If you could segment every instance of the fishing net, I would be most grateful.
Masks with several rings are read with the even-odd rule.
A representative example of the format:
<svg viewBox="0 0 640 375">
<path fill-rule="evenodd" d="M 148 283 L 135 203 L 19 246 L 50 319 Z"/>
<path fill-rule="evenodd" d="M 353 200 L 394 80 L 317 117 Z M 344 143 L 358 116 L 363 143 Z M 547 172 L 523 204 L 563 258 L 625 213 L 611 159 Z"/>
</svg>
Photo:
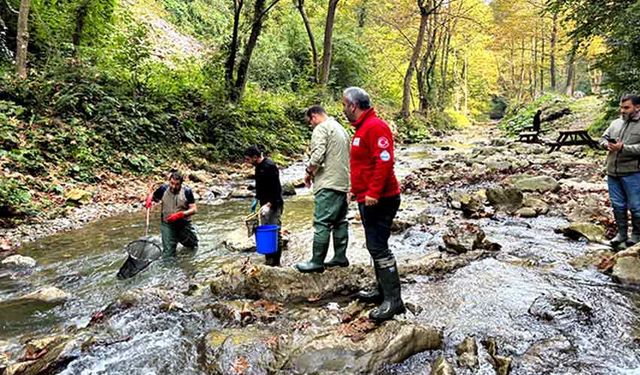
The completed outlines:
<svg viewBox="0 0 640 375">
<path fill-rule="evenodd" d="M 247 236 L 250 237 L 254 234 L 256 230 L 259 225 L 259 221 L 258 212 L 255 212 L 246 217 L 245 218 L 245 224 L 247 228 Z"/>
<path fill-rule="evenodd" d="M 160 237 L 146 236 L 131 242 L 125 247 L 129 257 L 121 267 L 117 275 L 118 279 L 126 279 L 134 276 L 149 266 L 154 261 L 160 258 L 162 254 L 162 243 Z"/>
</svg>

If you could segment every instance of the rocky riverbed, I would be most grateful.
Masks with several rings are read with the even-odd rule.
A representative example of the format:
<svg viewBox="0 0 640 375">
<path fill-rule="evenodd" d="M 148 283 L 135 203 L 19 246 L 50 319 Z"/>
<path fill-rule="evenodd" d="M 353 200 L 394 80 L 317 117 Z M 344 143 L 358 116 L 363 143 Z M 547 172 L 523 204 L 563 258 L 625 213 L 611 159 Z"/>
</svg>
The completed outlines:
<svg viewBox="0 0 640 375">
<path fill-rule="evenodd" d="M 289 237 L 281 268 L 265 268 L 247 236 L 242 219 L 250 201 L 245 176 L 239 171 L 227 185 L 204 179 L 199 193 L 203 205 L 195 220 L 202 244 L 196 252 L 181 251 L 176 259 L 156 262 L 132 280 L 118 281 L 114 276 L 125 257 L 122 247 L 142 234 L 144 216 L 139 210 L 106 218 L 70 231 L 24 243 L 18 250 L 26 258 L 6 258 L 0 268 L 0 366 L 7 374 L 64 373 L 148 373 L 219 374 L 315 373 L 446 374 L 614 374 L 629 373 L 639 368 L 638 343 L 638 251 L 634 248 L 615 255 L 605 243 L 612 230 L 602 165 L 603 155 L 576 148 L 548 155 L 544 146 L 521 144 L 503 138 L 490 124 L 459 132 L 440 143 L 407 146 L 399 150 L 397 168 L 402 181 L 403 200 L 390 241 L 398 261 L 407 313 L 377 326 L 365 317 L 372 306 L 353 301 L 353 294 L 363 286 L 373 285 L 373 277 L 356 208 L 350 207 L 350 267 L 312 275 L 301 275 L 290 266 L 310 256 L 312 196 L 303 188 L 285 202 L 284 228 Z M 282 172 L 287 182 L 300 178 L 301 167 L 297 165 Z M 157 212 L 153 212 L 152 231 L 157 230 Z M 208 193 L 216 190 L 215 199 L 206 204 Z"/>
</svg>

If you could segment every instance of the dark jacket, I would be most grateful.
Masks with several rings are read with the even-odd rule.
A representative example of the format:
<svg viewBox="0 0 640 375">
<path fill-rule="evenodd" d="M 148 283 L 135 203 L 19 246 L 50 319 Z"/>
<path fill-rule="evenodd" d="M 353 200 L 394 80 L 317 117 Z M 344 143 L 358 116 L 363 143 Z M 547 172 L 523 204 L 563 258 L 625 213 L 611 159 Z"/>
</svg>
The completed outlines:
<svg viewBox="0 0 640 375">
<path fill-rule="evenodd" d="M 256 196 L 261 206 L 267 203 L 271 203 L 271 208 L 282 207 L 283 205 L 282 189 L 279 177 L 279 170 L 275 163 L 270 158 L 264 158 L 262 162 L 255 167 L 256 192 Z"/>
</svg>

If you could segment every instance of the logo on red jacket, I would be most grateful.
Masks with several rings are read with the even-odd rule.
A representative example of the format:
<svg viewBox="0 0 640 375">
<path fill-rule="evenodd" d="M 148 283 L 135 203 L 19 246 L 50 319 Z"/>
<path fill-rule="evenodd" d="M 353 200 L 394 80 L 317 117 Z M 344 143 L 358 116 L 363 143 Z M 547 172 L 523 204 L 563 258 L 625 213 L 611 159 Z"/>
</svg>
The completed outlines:
<svg viewBox="0 0 640 375">
<path fill-rule="evenodd" d="M 377 143 L 378 147 L 384 149 L 388 148 L 390 145 L 390 144 L 389 140 L 385 137 L 384 136 L 378 138 Z"/>
</svg>

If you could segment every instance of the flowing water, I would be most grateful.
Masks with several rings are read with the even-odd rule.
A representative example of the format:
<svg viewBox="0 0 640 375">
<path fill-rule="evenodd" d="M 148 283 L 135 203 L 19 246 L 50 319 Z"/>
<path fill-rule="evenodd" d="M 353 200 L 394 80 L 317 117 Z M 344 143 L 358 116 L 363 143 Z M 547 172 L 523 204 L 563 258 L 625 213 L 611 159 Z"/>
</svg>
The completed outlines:
<svg viewBox="0 0 640 375">
<path fill-rule="evenodd" d="M 637 342 L 639 292 L 612 283 L 609 278 L 580 261 L 599 250 L 586 243 L 571 241 L 552 231 L 566 222 L 561 218 L 518 219 L 505 216 L 477 221 L 491 240 L 504 246 L 497 256 L 477 261 L 450 274 L 437 278 L 409 275 L 403 284 L 403 299 L 418 307 L 418 312 L 409 319 L 442 328 L 446 337 L 443 351 L 419 353 L 400 364 L 386 366 L 381 372 L 387 374 L 425 374 L 438 354 L 454 359 L 454 347 L 467 335 L 481 340 L 494 336 L 499 344 L 499 354 L 514 357 L 513 374 L 623 374 L 640 373 L 640 357 Z M 178 292 L 188 308 L 169 312 L 156 308 L 141 306 L 115 315 L 109 322 L 113 342 L 97 345 L 71 362 L 64 372 L 70 374 L 132 374 L 137 373 L 196 374 L 205 372 L 199 347 L 205 334 L 220 324 L 201 308 L 209 297 L 191 297 L 183 295 L 190 285 L 202 282 L 218 268 L 223 258 L 248 256 L 230 252 L 220 243 L 232 233 L 244 230 L 243 220 L 251 200 L 229 200 L 200 206 L 194 221 L 198 229 L 201 246 L 195 251 L 181 251 L 176 259 L 157 261 L 133 279 L 119 282 L 115 276 L 126 255 L 123 250 L 127 243 L 144 234 L 144 213 L 124 214 L 96 222 L 78 230 L 62 233 L 24 245 L 20 254 L 36 258 L 38 267 L 30 273 L 0 272 L 0 326 L 0 342 L 7 351 L 16 353 L 26 338 L 46 334 L 54 334 L 87 326 L 93 313 L 103 309 L 129 289 L 158 287 Z M 292 243 L 298 243 L 301 251 L 285 254 L 283 261 L 289 265 L 306 257 L 306 246 L 312 239 L 311 222 L 312 196 L 302 189 L 301 194 L 285 202 L 284 227 L 292 233 Z M 391 242 L 400 264 L 438 251 L 443 225 L 439 221 L 426 232 L 412 231 L 393 236 Z M 10 303 L 15 298 L 44 286 L 55 286 L 72 294 L 72 299 L 60 306 L 28 305 Z M 442 154 L 435 147 L 417 146 L 402 150 L 399 174 L 406 175 L 411 168 L 418 167 Z M 443 204 L 430 204 L 414 197 L 405 197 L 400 215 L 408 215 L 429 208 L 436 217 L 449 211 Z M 353 263 L 369 263 L 358 223 L 350 227 L 353 237 L 349 250 Z M 486 352 L 481 346 L 479 374 L 494 374 L 486 358 Z M 287 178 L 300 177 L 298 165 L 282 174 Z M 153 217 L 151 231 L 158 231 L 158 217 Z"/>
</svg>

